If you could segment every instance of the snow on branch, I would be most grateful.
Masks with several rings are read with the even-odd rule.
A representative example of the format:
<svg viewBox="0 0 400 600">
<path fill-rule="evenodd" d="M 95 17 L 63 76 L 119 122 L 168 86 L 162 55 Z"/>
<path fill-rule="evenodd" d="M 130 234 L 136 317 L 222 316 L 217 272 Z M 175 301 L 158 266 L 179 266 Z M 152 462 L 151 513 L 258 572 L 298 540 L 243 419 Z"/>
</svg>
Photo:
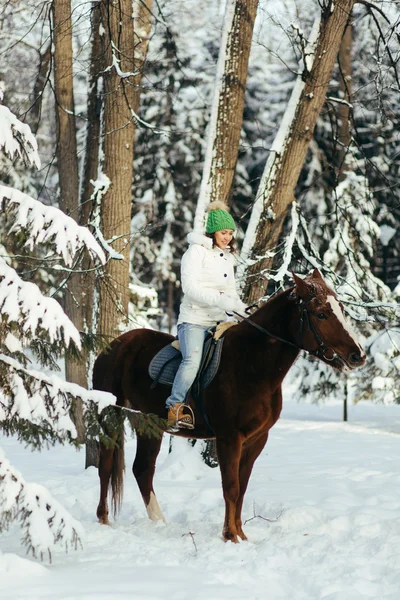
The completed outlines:
<svg viewBox="0 0 400 600">
<path fill-rule="evenodd" d="M 284 244 L 284 255 L 282 263 L 279 269 L 275 275 L 269 273 L 269 278 L 273 280 L 278 282 L 282 282 L 285 277 L 290 274 L 288 270 L 290 263 L 292 259 L 293 248 L 296 238 L 298 228 L 299 224 L 299 217 L 297 209 L 297 202 L 293 200 L 291 214 L 292 228 L 289 234 L 286 238 Z"/>
<path fill-rule="evenodd" d="M 66 315 L 57 301 L 42 295 L 38 287 L 33 282 L 26 282 L 21 279 L 13 268 L 9 267 L 5 261 L 0 256 L 0 309 L 3 321 L 10 325 L 14 322 L 26 338 L 31 339 L 37 336 L 46 338 L 51 343 L 68 347 L 72 341 L 78 349 L 82 348 L 79 332 Z"/>
<path fill-rule="evenodd" d="M 37 142 L 28 125 L 21 122 L 7 107 L 0 105 L 0 150 L 2 150 L 13 160 L 18 156 L 24 159 L 27 159 L 30 164 L 35 166 L 39 169 L 41 164 L 38 152 Z"/>
<path fill-rule="evenodd" d="M 92 428 L 96 420 L 97 434 L 102 432 L 97 416 L 105 409 L 110 407 L 124 414 L 138 431 L 150 435 L 159 436 L 163 426 L 162 420 L 154 415 L 144 414 L 138 411 L 115 406 L 116 399 L 113 394 L 97 390 L 87 390 L 76 384 L 67 382 L 54 375 L 49 376 L 32 369 L 27 369 L 12 358 L 0 353 L 0 379 L 3 383 L 0 398 L 0 428 L 7 434 L 15 433 L 24 441 L 38 448 L 47 442 L 52 443 L 70 441 L 76 437 L 75 427 L 70 417 L 71 400 L 75 398 L 81 399 L 84 406 L 84 419 L 90 421 Z"/>
<path fill-rule="evenodd" d="M 33 556 L 43 558 L 47 555 L 51 563 L 51 553 L 56 544 L 63 544 L 67 551 L 71 548 L 76 549 L 83 534 L 83 530 L 79 522 L 74 519 L 50 494 L 43 486 L 33 483 L 27 483 L 20 474 L 9 462 L 0 447 L 0 532 L 7 530 L 12 521 L 17 521 L 22 531 L 22 543 Z"/>
<path fill-rule="evenodd" d="M 4 211 L 11 217 L 13 224 L 8 233 L 17 233 L 22 231 L 28 236 L 25 245 L 31 251 L 36 244 L 50 244 L 54 246 L 56 251 L 63 259 L 67 265 L 71 266 L 75 255 L 83 248 L 87 248 L 90 253 L 104 264 L 106 260 L 102 249 L 88 229 L 79 225 L 71 218 L 55 207 L 46 206 L 41 202 L 18 190 L 0 184 L 0 210 Z"/>
</svg>

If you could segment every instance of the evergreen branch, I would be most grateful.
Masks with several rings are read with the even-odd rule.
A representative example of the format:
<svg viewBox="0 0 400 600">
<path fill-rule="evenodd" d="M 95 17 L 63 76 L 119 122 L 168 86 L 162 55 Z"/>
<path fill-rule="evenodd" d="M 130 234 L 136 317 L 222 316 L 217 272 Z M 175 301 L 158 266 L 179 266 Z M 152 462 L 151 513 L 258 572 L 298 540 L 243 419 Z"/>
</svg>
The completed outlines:
<svg viewBox="0 0 400 600">
<path fill-rule="evenodd" d="M 7 530 L 12 522 L 17 522 L 22 531 L 22 543 L 33 556 L 42 559 L 47 556 L 51 563 L 51 552 L 56 544 L 63 544 L 67 551 L 71 548 L 76 549 L 81 542 L 80 538 L 83 534 L 82 527 L 49 493 L 46 489 L 39 485 L 25 482 L 20 473 L 14 469 L 0 448 L 0 532 Z M 40 530 L 40 537 L 36 534 Z"/>
<path fill-rule="evenodd" d="M 91 255 L 104 263 L 106 259 L 103 251 L 88 229 L 77 224 L 72 218 L 67 216 L 60 210 L 54 207 L 47 206 L 18 190 L 0 184 L 0 210 L 4 211 L 10 218 L 13 224 L 9 230 L 8 235 L 23 232 L 26 236 L 25 246 L 31 251 L 37 244 L 52 245 L 63 259 L 67 266 L 71 265 L 76 254 L 83 248 L 87 248 Z"/>
</svg>

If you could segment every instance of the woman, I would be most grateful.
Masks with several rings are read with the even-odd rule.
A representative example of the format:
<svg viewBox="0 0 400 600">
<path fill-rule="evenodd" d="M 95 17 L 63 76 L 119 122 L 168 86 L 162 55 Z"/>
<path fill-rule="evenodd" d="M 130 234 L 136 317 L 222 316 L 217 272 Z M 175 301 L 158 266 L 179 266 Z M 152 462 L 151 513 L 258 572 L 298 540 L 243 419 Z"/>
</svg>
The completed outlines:
<svg viewBox="0 0 400 600">
<path fill-rule="evenodd" d="M 233 219 L 222 202 L 210 203 L 205 236 L 193 232 L 188 235 L 189 248 L 183 256 L 181 266 L 181 281 L 184 297 L 180 307 L 178 322 L 178 336 L 183 359 L 175 377 L 171 394 L 166 401 L 168 413 L 168 424 L 170 428 L 194 429 L 194 420 L 192 410 L 185 403 L 187 393 L 196 377 L 201 361 L 204 340 L 208 330 L 222 321 L 226 321 L 226 311 L 243 313 L 246 306 L 240 299 L 236 291 L 234 273 L 233 236 L 236 226 Z"/>
</svg>

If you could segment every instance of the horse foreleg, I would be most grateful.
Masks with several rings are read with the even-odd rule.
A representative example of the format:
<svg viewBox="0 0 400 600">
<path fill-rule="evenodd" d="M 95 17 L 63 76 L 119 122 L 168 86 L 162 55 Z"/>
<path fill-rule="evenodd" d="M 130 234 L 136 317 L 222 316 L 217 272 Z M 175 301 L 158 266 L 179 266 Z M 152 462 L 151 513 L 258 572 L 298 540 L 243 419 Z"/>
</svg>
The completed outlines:
<svg viewBox="0 0 400 600">
<path fill-rule="evenodd" d="M 135 460 L 133 464 L 132 470 L 135 477 L 143 499 L 149 518 L 154 521 L 161 520 L 166 522 L 158 503 L 153 487 L 153 479 L 155 470 L 156 460 L 160 450 L 162 440 L 162 436 L 159 438 L 137 435 L 137 447 Z"/>
<path fill-rule="evenodd" d="M 240 490 L 238 499 L 236 505 L 235 521 L 237 533 L 242 540 L 247 540 L 247 537 L 244 533 L 242 527 L 242 508 L 244 497 L 255 461 L 264 447 L 267 441 L 269 431 L 265 432 L 262 432 L 254 441 L 248 440 L 243 444 L 239 468 L 239 480 Z"/>
<path fill-rule="evenodd" d="M 240 439 L 224 441 L 217 438 L 217 453 L 220 466 L 224 501 L 225 499 L 225 518 L 222 535 L 225 541 L 238 542 L 238 534 L 236 526 L 236 506 L 240 491 L 239 480 L 239 469 L 241 450 L 241 444 Z"/>
</svg>

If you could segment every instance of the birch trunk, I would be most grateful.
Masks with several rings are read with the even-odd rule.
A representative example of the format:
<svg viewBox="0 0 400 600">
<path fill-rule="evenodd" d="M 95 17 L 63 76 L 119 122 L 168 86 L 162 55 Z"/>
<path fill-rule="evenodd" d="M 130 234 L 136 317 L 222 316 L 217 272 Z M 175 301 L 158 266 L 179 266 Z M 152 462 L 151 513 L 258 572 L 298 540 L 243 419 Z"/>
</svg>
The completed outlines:
<svg viewBox="0 0 400 600">
<path fill-rule="evenodd" d="M 109 241 L 116 252 L 122 254 L 123 260 L 110 260 L 104 270 L 104 274 L 99 283 L 99 332 L 111 340 L 119 335 L 126 324 L 129 295 L 129 261 L 133 160 L 134 126 L 132 112 L 134 97 L 133 73 L 134 67 L 132 1 L 122 0 L 118 3 L 102 0 L 100 5 L 103 30 L 103 50 L 106 62 L 104 77 L 104 158 L 103 172 L 110 179 L 110 185 L 102 200 L 100 215 L 102 231 L 105 239 Z"/>
<path fill-rule="evenodd" d="M 79 189 L 75 115 L 73 88 L 73 65 L 71 7 L 69 0 L 54 0 L 53 6 L 54 28 L 54 57 L 55 73 L 54 80 L 57 121 L 57 163 L 59 176 L 60 196 L 60 208 L 68 215 L 78 221 L 79 217 Z M 76 327 L 81 331 L 83 326 L 80 276 L 72 273 L 66 284 L 64 296 L 64 310 Z M 65 362 L 66 366 L 66 380 L 86 386 L 86 370 L 84 362 L 74 362 L 67 358 Z M 71 410 L 73 420 L 77 430 L 79 443 L 83 443 L 85 438 L 85 427 L 83 421 L 81 400 L 74 400 Z"/>
<path fill-rule="evenodd" d="M 323 106 L 332 71 L 347 22 L 355 0 L 338 0 L 334 2 L 325 2 L 322 11 L 318 35 L 314 50 L 314 56 L 311 66 L 310 54 L 305 61 L 305 69 L 295 86 L 291 101 L 266 166 L 257 195 L 257 200 L 254 207 L 242 253 L 243 261 L 248 261 L 249 265 L 245 274 L 244 296 L 249 304 L 256 301 L 265 294 L 268 281 L 267 274 L 273 263 L 271 252 L 277 246 L 288 209 L 294 198 L 295 189 L 313 133 L 318 116 Z"/>
<path fill-rule="evenodd" d="M 208 132 L 205 163 L 195 218 L 194 229 L 198 230 L 202 229 L 205 210 L 211 201 L 219 200 L 228 205 L 232 191 L 232 186 L 237 160 L 243 117 L 244 99 L 254 24 L 259 0 L 229 0 L 226 7 L 221 45 L 218 63 L 215 90 Z"/>
</svg>

